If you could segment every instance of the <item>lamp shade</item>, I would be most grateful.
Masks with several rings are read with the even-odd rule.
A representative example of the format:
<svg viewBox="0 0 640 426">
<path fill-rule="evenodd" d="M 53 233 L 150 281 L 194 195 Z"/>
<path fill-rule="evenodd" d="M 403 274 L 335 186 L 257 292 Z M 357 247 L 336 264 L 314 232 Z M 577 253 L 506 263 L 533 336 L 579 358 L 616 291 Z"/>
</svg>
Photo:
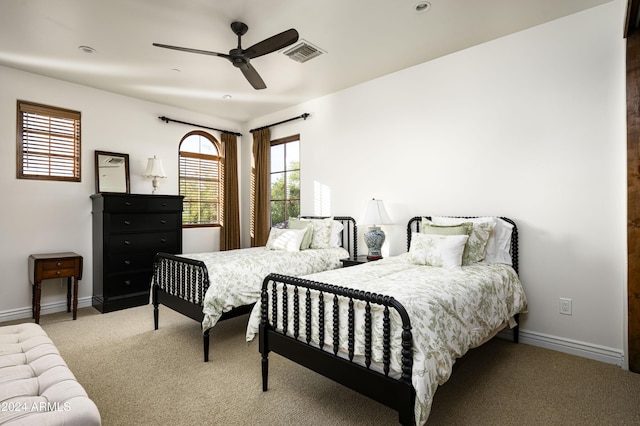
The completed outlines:
<svg viewBox="0 0 640 426">
<path fill-rule="evenodd" d="M 146 169 L 143 174 L 144 178 L 145 177 L 166 178 L 167 176 L 165 172 L 163 167 L 162 160 L 155 157 L 148 159 L 148 163 Z"/>
<path fill-rule="evenodd" d="M 360 221 L 361 224 L 370 225 L 379 225 L 392 224 L 392 220 L 387 213 L 382 200 L 371 199 L 373 200 L 369 200 L 366 206 L 365 211 Z"/>
</svg>

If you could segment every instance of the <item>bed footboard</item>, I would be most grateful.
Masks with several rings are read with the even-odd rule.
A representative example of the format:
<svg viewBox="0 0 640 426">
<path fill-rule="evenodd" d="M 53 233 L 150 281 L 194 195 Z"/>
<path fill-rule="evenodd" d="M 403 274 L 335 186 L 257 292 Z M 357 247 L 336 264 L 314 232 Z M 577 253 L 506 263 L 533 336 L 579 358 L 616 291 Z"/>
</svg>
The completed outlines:
<svg viewBox="0 0 640 426">
<path fill-rule="evenodd" d="M 412 356 L 413 342 L 410 320 L 404 307 L 392 297 L 281 275 L 271 274 L 263 280 L 261 299 L 261 316 L 259 332 L 259 350 L 262 355 L 263 392 L 268 388 L 268 354 L 272 351 L 398 411 L 400 424 L 414 424 L 415 392 L 411 382 L 413 360 Z M 398 379 L 390 376 L 392 339 L 398 339 L 401 356 L 401 369 Z M 364 330 L 355 330 L 355 316 L 354 301 L 364 302 Z M 382 362 L 379 371 L 372 368 L 373 340 L 382 342 Z M 354 354 L 355 334 L 364 333 L 364 361 L 356 362 Z M 395 337 L 391 335 L 390 313 L 394 309 L 402 320 L 402 331 Z M 373 326 L 374 317 L 371 312 L 374 305 L 382 307 L 381 328 Z M 339 328 L 347 326 L 347 341 L 340 345 Z M 333 304 L 331 318 L 325 319 L 325 300 Z M 345 318 L 339 314 L 339 303 L 348 303 L 348 313 Z M 317 304 L 311 302 L 311 291 L 317 291 L 319 296 Z M 332 345 L 325 345 L 325 329 L 330 334 Z M 339 354 L 339 345 L 348 347 L 348 354 Z M 312 316 L 317 319 L 317 330 L 312 330 Z M 311 335 L 318 335 L 318 342 L 312 342 Z M 382 329 L 382 336 L 373 336 Z M 292 303 L 287 302 L 289 297 L 293 298 Z M 301 330 L 301 323 L 306 329 Z M 293 312 L 289 312 L 291 305 Z"/>
<path fill-rule="evenodd" d="M 159 253 L 155 256 L 152 283 L 152 302 L 154 306 L 154 329 L 157 330 L 159 325 L 159 303 L 164 305 L 199 322 L 203 321 L 204 316 L 202 309 L 205 294 L 209 286 L 209 279 L 206 267 L 203 262 L 166 253 Z M 203 333 L 204 360 L 208 362 L 209 342 L 209 329 Z"/>
</svg>

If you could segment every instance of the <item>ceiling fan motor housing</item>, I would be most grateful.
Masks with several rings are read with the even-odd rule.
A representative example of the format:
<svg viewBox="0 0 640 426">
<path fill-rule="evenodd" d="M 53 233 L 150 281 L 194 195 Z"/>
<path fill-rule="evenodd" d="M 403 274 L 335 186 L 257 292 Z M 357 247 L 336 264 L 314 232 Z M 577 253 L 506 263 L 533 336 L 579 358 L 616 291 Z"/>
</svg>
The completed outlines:
<svg viewBox="0 0 640 426">
<path fill-rule="evenodd" d="M 244 35 L 248 30 L 248 26 L 245 24 L 241 22 L 235 21 L 237 22 L 232 22 L 231 27 L 232 31 L 237 35 L 240 36 Z"/>
</svg>

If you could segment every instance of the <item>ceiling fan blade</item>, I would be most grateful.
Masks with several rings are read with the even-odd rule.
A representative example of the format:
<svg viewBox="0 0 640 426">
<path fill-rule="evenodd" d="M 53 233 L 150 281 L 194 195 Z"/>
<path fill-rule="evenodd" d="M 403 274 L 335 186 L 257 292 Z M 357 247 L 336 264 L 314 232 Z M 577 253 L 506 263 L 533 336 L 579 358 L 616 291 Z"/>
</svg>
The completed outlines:
<svg viewBox="0 0 640 426">
<path fill-rule="evenodd" d="M 298 33 L 295 29 L 289 29 L 255 44 L 243 51 L 244 56 L 250 59 L 254 58 L 279 50 L 296 42 L 299 36 Z"/>
<path fill-rule="evenodd" d="M 254 88 L 258 90 L 265 89 L 266 85 L 258 73 L 252 65 L 248 63 L 244 65 L 239 67 L 242 72 L 246 78 Z"/>
<path fill-rule="evenodd" d="M 170 49 L 187 52 L 221 57 L 229 59 L 231 57 L 227 54 L 215 52 L 196 49 L 182 47 L 163 44 L 157 43 L 153 43 L 152 42 L 153 46 Z"/>
</svg>

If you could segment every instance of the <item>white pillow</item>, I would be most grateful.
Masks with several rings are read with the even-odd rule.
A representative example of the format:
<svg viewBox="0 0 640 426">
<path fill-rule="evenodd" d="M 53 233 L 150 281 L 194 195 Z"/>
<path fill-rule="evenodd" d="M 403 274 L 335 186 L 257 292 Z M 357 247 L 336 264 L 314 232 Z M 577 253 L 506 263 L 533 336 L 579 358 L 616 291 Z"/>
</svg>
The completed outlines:
<svg viewBox="0 0 640 426">
<path fill-rule="evenodd" d="M 300 251 L 300 246 L 305 234 L 306 230 L 302 229 L 287 229 L 271 228 L 268 240 L 265 247 L 270 250 L 282 250 L 290 252 L 295 252 Z"/>
<path fill-rule="evenodd" d="M 512 265 L 512 259 L 510 251 L 511 245 L 511 237 L 513 229 L 513 225 L 498 217 L 484 217 L 465 219 L 461 218 L 441 217 L 433 217 L 432 220 L 435 223 L 452 225 L 464 222 L 480 223 L 490 221 L 492 221 L 495 225 L 486 244 L 486 249 L 484 261 L 492 263 L 503 263 Z"/>
<path fill-rule="evenodd" d="M 496 225 L 492 234 L 487 244 L 487 252 L 485 258 L 485 262 L 498 263 L 502 263 L 512 265 L 511 248 L 511 242 L 514 225 L 500 218 L 495 218 Z"/>
<path fill-rule="evenodd" d="M 313 225 L 310 221 L 305 221 L 294 218 L 289 218 L 288 225 L 288 229 L 305 229 L 305 235 L 302 241 L 300 249 L 303 250 L 309 249 L 311 244 L 313 232 Z"/>
<path fill-rule="evenodd" d="M 339 221 L 333 220 L 332 224 L 330 242 L 330 247 L 340 247 L 342 242 L 342 240 L 340 237 L 340 233 L 344 228 L 343 224 Z"/>
<path fill-rule="evenodd" d="M 463 265 L 470 265 L 484 260 L 486 256 L 486 248 L 489 239 L 495 226 L 495 219 L 491 217 L 473 218 L 437 217 L 433 217 L 432 222 L 437 225 L 458 225 L 467 222 L 473 223 L 473 227 L 463 254 Z"/>
<path fill-rule="evenodd" d="M 409 252 L 409 256 L 412 262 L 416 264 L 441 267 L 449 269 L 459 269 L 462 264 L 462 257 L 466 243 L 469 237 L 466 235 L 444 235 L 432 234 L 412 233 L 411 246 Z"/>
</svg>

